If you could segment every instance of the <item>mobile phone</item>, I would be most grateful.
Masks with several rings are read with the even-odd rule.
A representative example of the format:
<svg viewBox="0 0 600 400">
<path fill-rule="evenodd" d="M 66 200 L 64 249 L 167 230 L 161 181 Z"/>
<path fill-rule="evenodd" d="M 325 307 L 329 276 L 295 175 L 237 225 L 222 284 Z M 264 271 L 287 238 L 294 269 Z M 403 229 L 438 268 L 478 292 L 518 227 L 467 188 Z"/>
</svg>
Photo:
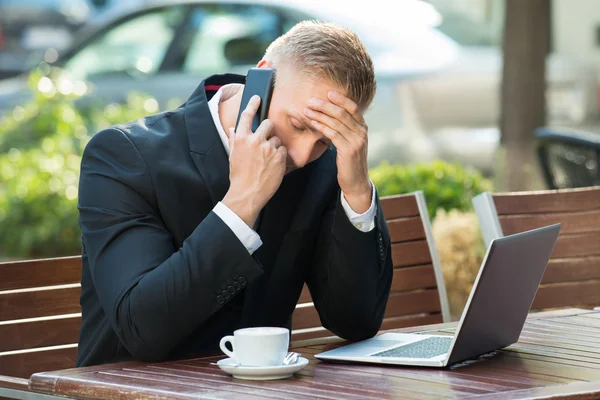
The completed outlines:
<svg viewBox="0 0 600 400">
<path fill-rule="evenodd" d="M 257 95 L 262 99 L 258 110 L 252 121 L 252 132 L 256 131 L 261 122 L 267 118 L 271 98 L 274 85 L 275 69 L 269 68 L 251 68 L 248 72 L 246 79 L 235 129 L 237 129 L 242 112 L 244 111 L 253 95 Z"/>
</svg>

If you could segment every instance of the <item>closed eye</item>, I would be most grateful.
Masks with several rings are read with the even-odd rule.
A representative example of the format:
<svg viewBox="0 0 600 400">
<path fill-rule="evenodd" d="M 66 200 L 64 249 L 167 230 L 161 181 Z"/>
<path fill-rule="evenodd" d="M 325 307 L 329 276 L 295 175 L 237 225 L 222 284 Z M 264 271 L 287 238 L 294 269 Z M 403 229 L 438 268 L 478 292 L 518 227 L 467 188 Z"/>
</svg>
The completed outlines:
<svg viewBox="0 0 600 400">
<path fill-rule="evenodd" d="M 306 130 L 307 129 L 306 125 L 299 121 L 294 118 L 290 118 L 290 123 L 293 129 L 299 132 L 302 132 Z"/>
</svg>

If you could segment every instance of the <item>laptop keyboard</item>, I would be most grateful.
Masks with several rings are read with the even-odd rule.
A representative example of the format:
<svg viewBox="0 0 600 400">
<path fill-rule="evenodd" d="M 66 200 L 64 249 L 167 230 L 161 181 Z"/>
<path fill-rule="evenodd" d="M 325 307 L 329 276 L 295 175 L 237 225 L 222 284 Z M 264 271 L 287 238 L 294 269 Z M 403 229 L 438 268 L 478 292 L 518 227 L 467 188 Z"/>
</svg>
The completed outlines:
<svg viewBox="0 0 600 400">
<path fill-rule="evenodd" d="M 438 356 L 448 352 L 452 341 L 454 337 L 431 337 L 426 339 L 404 345 L 399 346 L 395 348 L 372 354 L 372 356 L 389 357 L 416 358 L 430 358 Z"/>
</svg>

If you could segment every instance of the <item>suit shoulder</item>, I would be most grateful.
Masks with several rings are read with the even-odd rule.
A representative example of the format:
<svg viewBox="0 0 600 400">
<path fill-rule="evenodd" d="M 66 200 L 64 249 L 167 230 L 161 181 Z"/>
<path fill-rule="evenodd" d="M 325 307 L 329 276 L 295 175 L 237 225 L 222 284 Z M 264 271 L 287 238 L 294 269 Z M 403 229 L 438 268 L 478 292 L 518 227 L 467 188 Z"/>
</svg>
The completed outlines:
<svg viewBox="0 0 600 400">
<path fill-rule="evenodd" d="M 177 118 L 178 110 L 174 110 L 141 118 L 125 123 L 117 124 L 102 130 L 91 137 L 87 147 L 94 148 L 98 147 L 103 148 L 117 145 L 121 151 L 124 150 L 123 146 L 130 147 L 140 154 L 144 153 L 144 149 L 160 147 L 159 141 L 164 139 L 165 135 L 177 130 L 178 123 Z"/>
<path fill-rule="evenodd" d="M 179 109 L 143 117 L 126 123 L 114 125 L 114 128 L 120 130 L 132 140 L 135 142 L 139 140 L 151 140 L 165 131 L 165 126 L 180 123 L 178 120 L 179 114 Z"/>
<path fill-rule="evenodd" d="M 126 132 L 121 129 L 117 126 L 113 126 L 102 130 L 93 135 L 88 142 L 85 148 L 84 157 L 93 151 L 93 152 L 100 151 L 104 152 L 106 151 L 113 152 L 121 150 L 123 146 L 131 145 L 131 140 L 127 137 Z"/>
<path fill-rule="evenodd" d="M 147 167 L 146 163 L 137 148 L 127 135 L 123 131 L 116 127 L 112 127 L 103 130 L 95 134 L 87 144 L 83 152 L 81 160 L 81 174 L 82 178 L 89 175 L 93 176 L 100 173 L 104 175 L 119 175 L 125 173 L 145 174 Z"/>
</svg>

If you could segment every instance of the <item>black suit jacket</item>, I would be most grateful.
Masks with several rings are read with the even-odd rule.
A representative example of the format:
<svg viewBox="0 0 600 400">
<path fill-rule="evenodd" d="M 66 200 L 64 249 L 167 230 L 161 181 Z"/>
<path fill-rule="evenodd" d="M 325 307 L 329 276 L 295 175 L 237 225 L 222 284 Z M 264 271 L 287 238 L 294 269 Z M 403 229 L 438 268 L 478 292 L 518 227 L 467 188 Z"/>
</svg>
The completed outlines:
<svg viewBox="0 0 600 400">
<path fill-rule="evenodd" d="M 324 327 L 349 340 L 359 340 L 374 336 L 380 327 L 390 290 L 392 270 L 389 234 L 379 201 L 375 229 L 367 233 L 361 232 L 351 224 L 341 205 L 334 150 L 327 151 L 320 159 L 285 176 L 282 185 L 263 210 L 257 230 L 264 243 L 252 256 L 225 223 L 211 210 L 226 194 L 229 184 L 228 159 L 206 103 L 221 85 L 232 82 L 244 83 L 244 76 L 227 74 L 213 76 L 202 82 L 186 103 L 177 109 L 98 132 L 88 143 L 82 158 L 78 206 L 83 245 L 81 293 L 82 318 L 77 366 L 82 366 L 133 359 L 152 361 L 193 356 L 217 349 L 220 338 L 238 328 L 252 326 L 290 326 L 291 316 L 306 281 Z"/>
</svg>

